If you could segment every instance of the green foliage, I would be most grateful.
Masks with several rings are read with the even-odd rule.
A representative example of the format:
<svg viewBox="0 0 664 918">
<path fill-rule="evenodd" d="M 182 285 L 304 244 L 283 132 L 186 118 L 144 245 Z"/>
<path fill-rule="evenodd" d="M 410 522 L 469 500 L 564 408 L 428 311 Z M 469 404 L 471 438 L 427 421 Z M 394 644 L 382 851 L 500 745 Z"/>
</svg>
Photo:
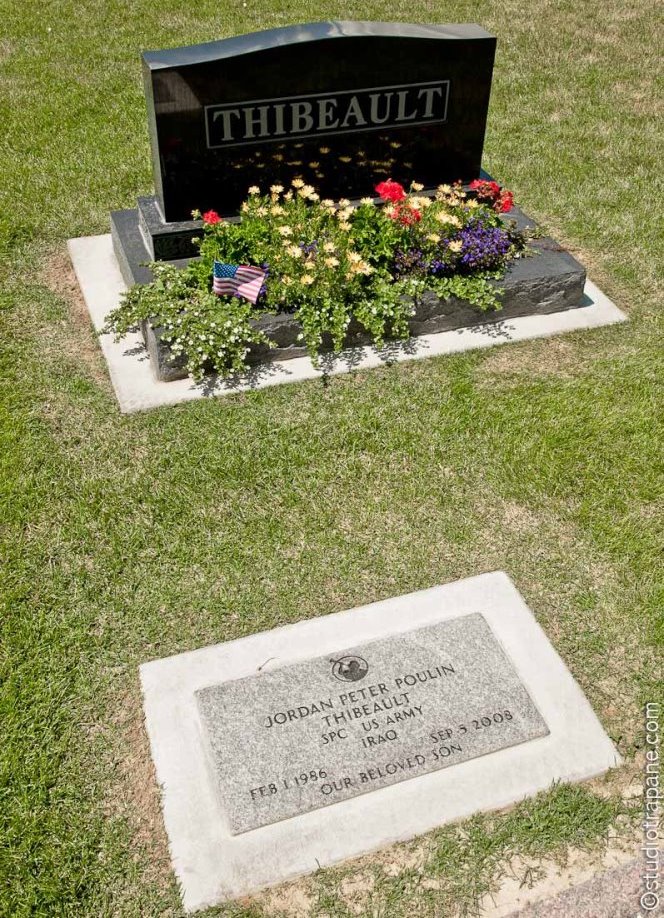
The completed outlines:
<svg viewBox="0 0 664 918">
<path fill-rule="evenodd" d="M 198 264 L 191 270 L 180 270 L 170 264 L 161 262 L 152 265 L 154 280 L 151 284 L 137 285 L 128 290 L 121 305 L 108 315 L 107 324 L 119 336 L 147 321 L 161 330 L 162 338 L 169 344 L 175 358 L 185 353 L 189 372 L 193 379 L 200 380 L 210 367 L 223 374 L 241 371 L 245 366 L 245 361 L 250 345 L 267 342 L 267 337 L 252 324 L 252 310 L 249 302 L 231 297 L 217 297 L 204 285 L 197 282 Z"/>
<path fill-rule="evenodd" d="M 467 266 L 463 260 L 462 229 L 475 225 L 490 228 L 503 226 L 494 210 L 468 198 L 459 187 L 441 186 L 434 199 L 417 195 L 418 185 L 407 195 L 380 208 L 368 197 L 355 207 L 347 200 L 321 200 L 313 187 L 296 178 L 288 190 L 274 184 L 265 196 L 254 185 L 241 209 L 240 222 L 223 222 L 213 210 L 203 216 L 203 237 L 197 241 L 201 257 L 182 271 L 155 262 L 153 282 L 130 289 L 108 319 L 107 327 L 119 337 L 145 320 L 160 328 L 175 357 L 184 357 L 190 376 L 199 380 L 210 369 L 223 376 L 243 370 L 250 345 L 268 341 L 251 320 L 262 312 L 295 312 L 302 327 L 301 337 L 314 361 L 323 349 L 341 350 L 352 323 L 369 333 L 375 344 L 381 347 L 388 338 L 403 339 L 409 336 L 409 321 L 419 295 L 428 287 L 443 297 L 457 296 L 481 310 L 499 308 L 499 289 L 493 282 L 502 276 L 507 261 L 525 247 L 525 239 L 510 229 L 499 229 L 510 251 L 495 256 L 489 264 Z M 268 274 L 256 309 L 236 298 L 211 294 L 212 267 L 215 259 L 227 263 L 261 265 Z"/>
<path fill-rule="evenodd" d="M 429 287 L 442 299 L 453 297 L 470 302 L 481 310 L 500 309 L 500 302 L 499 289 L 491 282 L 502 277 L 503 271 L 487 271 L 473 276 L 460 275 L 432 278 L 429 283 Z"/>
</svg>

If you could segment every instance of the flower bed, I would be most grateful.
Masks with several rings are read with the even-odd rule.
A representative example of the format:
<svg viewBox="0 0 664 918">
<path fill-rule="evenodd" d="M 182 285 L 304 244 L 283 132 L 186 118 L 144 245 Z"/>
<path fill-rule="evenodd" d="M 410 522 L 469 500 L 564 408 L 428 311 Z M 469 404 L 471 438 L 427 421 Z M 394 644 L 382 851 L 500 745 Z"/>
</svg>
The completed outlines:
<svg viewBox="0 0 664 918">
<path fill-rule="evenodd" d="M 238 223 L 223 221 L 212 210 L 203 215 L 204 234 L 198 242 L 200 257 L 182 269 L 161 261 L 152 265 L 153 282 L 132 287 L 108 319 L 108 328 L 119 336 L 141 324 L 158 378 L 201 377 L 209 371 L 225 375 L 242 371 L 253 361 L 309 353 L 315 361 L 320 353 L 370 341 L 380 346 L 387 340 L 477 321 L 477 317 L 506 305 L 504 312 L 523 315 L 523 290 L 508 282 L 524 262 L 529 233 L 500 217 L 512 206 L 511 195 L 492 182 L 473 182 L 468 194 L 459 187 L 440 186 L 434 197 L 423 196 L 415 184 L 408 193 L 394 181 L 382 182 L 376 189 L 386 203 L 382 206 L 369 197 L 353 207 L 348 201 L 320 201 L 314 188 L 295 178 L 289 190 L 275 184 L 265 196 L 255 187 L 251 188 Z M 521 271 L 535 307 L 557 302 L 559 309 L 581 304 L 583 269 L 567 255 L 574 268 L 553 298 L 535 293 L 542 272 Z M 242 270 L 246 275 L 246 283 L 237 285 Z M 231 283 L 237 265 L 245 266 Z M 226 292 L 233 282 L 237 286 L 233 295 Z M 220 275 L 213 285 L 215 264 Z"/>
</svg>

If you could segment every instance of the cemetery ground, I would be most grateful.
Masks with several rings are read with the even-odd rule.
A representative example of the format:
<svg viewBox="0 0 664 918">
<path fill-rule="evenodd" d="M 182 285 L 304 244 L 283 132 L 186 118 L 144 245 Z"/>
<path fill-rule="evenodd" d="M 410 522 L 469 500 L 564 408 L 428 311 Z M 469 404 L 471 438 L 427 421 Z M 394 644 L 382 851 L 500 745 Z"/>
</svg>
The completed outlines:
<svg viewBox="0 0 664 918">
<path fill-rule="evenodd" d="M 543 2 L 536 13 L 525 2 L 345 4 L 272 3 L 22 3 L 1 0 L 0 97 L 3 128 L 0 144 L 0 479 L 2 534 L 0 688 L 0 916 L 180 915 L 140 709 L 138 665 L 153 659 L 498 568 L 509 572 L 627 762 L 619 769 L 582 787 L 557 787 L 502 814 L 486 815 L 208 914 L 237 918 L 301 916 L 440 916 L 490 914 L 491 898 L 505 880 L 528 885 L 589 848 L 598 863 L 607 844 L 637 852 L 646 701 L 661 701 L 662 581 L 664 330 L 661 312 L 661 149 L 657 141 L 656 34 L 649 2 Z M 478 21 L 499 36 L 484 167 L 516 194 L 517 201 L 586 266 L 590 277 L 630 316 L 627 324 L 353 374 L 122 417 L 66 255 L 66 238 L 108 232 L 108 212 L 152 190 L 138 52 L 320 18 L 428 21 Z"/>
</svg>

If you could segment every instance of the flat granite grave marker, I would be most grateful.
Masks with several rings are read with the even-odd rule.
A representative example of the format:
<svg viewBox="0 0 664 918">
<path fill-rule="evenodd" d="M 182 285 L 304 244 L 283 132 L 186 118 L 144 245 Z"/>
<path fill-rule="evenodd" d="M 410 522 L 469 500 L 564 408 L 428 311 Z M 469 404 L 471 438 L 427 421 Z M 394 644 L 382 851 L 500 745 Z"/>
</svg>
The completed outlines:
<svg viewBox="0 0 664 918">
<path fill-rule="evenodd" d="M 620 763 L 619 756 L 576 683 L 506 575 L 499 571 L 142 665 L 146 721 L 174 866 L 187 912 L 210 906 L 417 834 L 478 811 L 503 807 L 560 781 L 582 781 Z"/>
<path fill-rule="evenodd" d="M 320 807 L 546 735 L 549 730 L 483 616 L 474 614 L 348 649 L 331 658 L 326 656 L 204 689 L 196 693 L 216 769 L 223 806 L 233 835 Z"/>
</svg>

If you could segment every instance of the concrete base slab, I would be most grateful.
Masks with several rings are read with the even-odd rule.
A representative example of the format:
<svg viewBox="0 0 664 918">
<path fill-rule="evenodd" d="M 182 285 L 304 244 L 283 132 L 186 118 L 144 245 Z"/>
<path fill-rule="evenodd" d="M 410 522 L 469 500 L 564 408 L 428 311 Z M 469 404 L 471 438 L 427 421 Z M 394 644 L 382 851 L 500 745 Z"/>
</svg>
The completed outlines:
<svg viewBox="0 0 664 918">
<path fill-rule="evenodd" d="M 569 331 L 597 327 L 625 321 L 626 317 L 592 282 L 587 281 L 584 290 L 587 303 L 582 307 L 558 313 L 518 317 L 489 324 L 424 335 L 378 349 L 372 346 L 353 348 L 338 355 L 323 358 L 316 368 L 308 356 L 273 362 L 253 368 L 244 375 L 227 380 L 211 377 L 198 384 L 189 379 L 161 382 L 154 380 L 148 356 L 140 333 L 129 334 L 116 343 L 111 335 L 100 334 L 99 338 L 121 411 L 127 413 L 208 397 L 223 395 L 381 366 L 385 364 L 448 354 L 533 338 L 550 336 Z M 126 287 L 114 253 L 110 234 L 68 240 L 68 249 L 95 331 L 100 332 L 110 311 L 117 306 Z"/>
<path fill-rule="evenodd" d="M 502 808 L 561 781 L 582 781 L 621 763 L 621 759 L 581 691 L 505 572 L 495 572 L 315 619 L 142 665 L 141 672 L 147 729 L 158 780 L 162 788 L 162 804 L 174 870 L 180 884 L 185 910 L 193 911 L 234 898 L 413 836 L 481 810 Z M 325 654 L 334 655 L 370 641 L 481 613 L 547 726 L 548 734 L 314 810 L 233 836 L 213 777 L 196 693 L 208 687 L 276 670 Z"/>
</svg>

